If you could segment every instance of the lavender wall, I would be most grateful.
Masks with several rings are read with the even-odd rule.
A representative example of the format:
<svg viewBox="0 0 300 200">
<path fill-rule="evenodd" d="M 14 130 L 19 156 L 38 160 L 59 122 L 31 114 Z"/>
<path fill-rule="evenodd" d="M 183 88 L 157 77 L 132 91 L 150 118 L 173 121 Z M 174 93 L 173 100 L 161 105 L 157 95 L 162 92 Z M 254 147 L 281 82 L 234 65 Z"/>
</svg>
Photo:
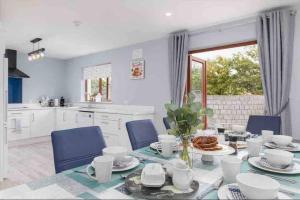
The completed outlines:
<svg viewBox="0 0 300 200">
<path fill-rule="evenodd" d="M 61 97 L 59 96 L 65 95 L 65 61 L 59 59 L 47 58 L 42 59 L 34 61 L 28 61 L 27 55 L 19 52 L 17 54 L 17 67 L 22 71 L 31 77 L 23 79 L 23 103 L 37 103 L 39 98 L 46 95 L 52 98 Z"/>
<path fill-rule="evenodd" d="M 160 132 L 165 131 L 161 122 L 160 122 L 165 113 L 163 104 L 170 100 L 168 66 L 168 48 L 167 40 L 165 37 L 164 39 L 156 40 L 130 46 L 103 52 L 93 54 L 72 59 L 66 61 L 66 88 L 68 100 L 72 102 L 80 102 L 80 93 L 82 69 L 84 67 L 110 62 L 112 65 L 112 100 L 114 104 L 150 105 L 155 107 L 157 115 L 156 120 L 157 127 Z M 132 56 L 133 49 L 143 49 L 143 57 L 145 60 L 145 79 L 141 80 L 130 80 L 130 63 Z"/>
<path fill-rule="evenodd" d="M 168 65 L 168 43 L 167 38 L 162 38 L 162 39 L 150 41 L 143 43 L 121 48 L 80 57 L 71 59 L 66 61 L 66 92 L 70 102 L 80 102 L 80 96 L 81 80 L 82 68 L 84 67 L 111 62 L 112 64 L 112 99 L 114 104 L 150 105 L 155 106 L 156 112 L 156 126 L 160 132 L 164 132 L 165 130 L 162 123 L 162 118 L 166 115 L 163 104 L 170 100 Z M 255 39 L 255 34 L 254 23 L 240 26 L 228 28 L 221 31 L 210 31 L 192 35 L 190 41 L 190 49 L 204 48 L 223 44 L 227 44 Z M 145 70 L 146 72 L 144 80 L 130 80 L 129 75 L 130 70 L 129 65 L 132 55 L 133 49 L 139 49 L 143 49 L 143 56 L 145 60 Z"/>
</svg>

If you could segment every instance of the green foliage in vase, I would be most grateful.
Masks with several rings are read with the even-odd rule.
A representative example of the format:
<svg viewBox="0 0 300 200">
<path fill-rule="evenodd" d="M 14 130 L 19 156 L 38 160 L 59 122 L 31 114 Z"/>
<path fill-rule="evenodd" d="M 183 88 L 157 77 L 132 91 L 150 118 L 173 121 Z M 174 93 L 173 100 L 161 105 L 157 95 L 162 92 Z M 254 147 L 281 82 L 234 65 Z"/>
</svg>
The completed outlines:
<svg viewBox="0 0 300 200">
<path fill-rule="evenodd" d="M 171 128 L 169 131 L 169 134 L 182 137 L 187 137 L 191 135 L 196 132 L 197 129 L 199 129 L 203 128 L 203 124 L 201 120 L 202 120 L 204 116 L 206 116 L 211 117 L 213 114 L 213 110 L 209 108 L 203 108 L 201 103 L 199 102 L 194 102 L 195 98 L 193 94 L 189 94 L 187 101 L 182 107 L 180 107 L 172 103 L 168 103 L 164 105 L 167 111 L 168 120 L 170 124 Z"/>
</svg>

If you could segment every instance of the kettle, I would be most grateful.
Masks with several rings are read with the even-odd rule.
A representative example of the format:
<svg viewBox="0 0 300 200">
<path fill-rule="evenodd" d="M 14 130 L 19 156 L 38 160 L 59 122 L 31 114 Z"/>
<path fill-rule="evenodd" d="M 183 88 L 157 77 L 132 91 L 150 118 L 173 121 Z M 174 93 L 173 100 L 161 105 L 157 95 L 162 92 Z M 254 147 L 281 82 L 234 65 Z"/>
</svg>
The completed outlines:
<svg viewBox="0 0 300 200">
<path fill-rule="evenodd" d="M 65 100 L 62 96 L 60 99 L 60 105 L 62 108 L 65 104 Z"/>
</svg>

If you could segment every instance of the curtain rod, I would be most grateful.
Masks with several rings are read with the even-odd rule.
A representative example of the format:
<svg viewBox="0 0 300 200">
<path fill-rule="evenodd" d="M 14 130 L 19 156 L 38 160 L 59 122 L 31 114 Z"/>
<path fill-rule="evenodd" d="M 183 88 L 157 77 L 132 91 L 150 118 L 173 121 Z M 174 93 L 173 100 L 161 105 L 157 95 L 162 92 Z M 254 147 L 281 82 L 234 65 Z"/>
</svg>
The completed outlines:
<svg viewBox="0 0 300 200">
<path fill-rule="evenodd" d="M 214 31 L 220 31 L 228 29 L 231 29 L 237 27 L 246 25 L 255 23 L 256 21 L 256 16 L 251 16 L 253 17 L 244 18 L 246 19 L 238 20 L 234 21 L 225 23 L 221 23 L 213 25 L 200 29 L 188 32 L 190 36 L 197 35 L 203 33 Z"/>
<path fill-rule="evenodd" d="M 190 36 L 197 35 L 203 33 L 216 31 L 220 31 L 228 29 L 231 29 L 237 27 L 246 25 L 255 23 L 256 21 L 257 15 L 253 16 L 239 20 L 234 21 L 225 23 L 221 23 L 213 25 L 203 28 L 197 29 L 199 30 L 190 31 L 189 34 Z M 292 15 L 296 15 L 297 11 L 292 9 L 290 11 L 291 16 Z"/>
</svg>

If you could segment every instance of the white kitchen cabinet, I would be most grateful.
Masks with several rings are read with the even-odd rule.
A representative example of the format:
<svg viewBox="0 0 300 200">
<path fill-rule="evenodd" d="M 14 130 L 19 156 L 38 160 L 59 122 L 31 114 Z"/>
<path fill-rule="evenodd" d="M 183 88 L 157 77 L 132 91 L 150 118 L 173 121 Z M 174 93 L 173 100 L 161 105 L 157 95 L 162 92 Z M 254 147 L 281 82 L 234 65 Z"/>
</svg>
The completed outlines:
<svg viewBox="0 0 300 200">
<path fill-rule="evenodd" d="M 8 141 L 12 141 L 22 139 L 26 139 L 30 137 L 30 112 L 22 111 L 19 111 L 15 112 L 9 112 L 8 115 L 7 128 L 8 134 L 7 132 L 8 137 Z"/>
<path fill-rule="evenodd" d="M 111 110 L 107 109 L 110 112 L 103 112 L 103 109 L 83 109 L 78 107 L 68 108 L 53 108 L 25 109 L 9 110 L 8 115 L 8 138 L 10 141 L 14 140 L 30 138 L 50 135 L 53 130 L 62 130 L 85 126 L 93 126 L 93 125 L 101 127 L 102 133 L 108 147 L 109 146 L 126 146 L 130 151 L 131 146 L 125 124 L 129 121 L 144 119 L 153 119 L 153 114 L 154 110 L 143 111 L 144 108 L 141 109 L 145 114 L 138 113 L 140 109 L 135 107 L 129 110 L 128 106 L 113 106 Z"/>
<path fill-rule="evenodd" d="M 57 109 L 56 114 L 56 130 L 61 130 L 75 128 L 77 127 L 77 123 L 78 111 L 74 110 L 61 109 Z"/>
<path fill-rule="evenodd" d="M 55 110 L 53 109 L 44 109 L 42 110 L 33 110 L 31 113 L 31 131 L 30 133 L 31 137 L 35 137 L 44 136 L 50 135 L 51 133 L 55 128 Z"/>
<path fill-rule="evenodd" d="M 126 127 L 126 122 L 141 119 L 153 119 L 153 116 L 141 115 L 137 116 L 133 115 L 120 114 L 114 113 L 99 113 L 99 112 L 94 114 L 94 125 L 100 127 L 103 133 L 104 138 L 106 142 L 107 146 L 114 146 L 118 145 L 128 147 L 126 148 L 131 149 L 131 144 L 128 135 Z"/>
</svg>

